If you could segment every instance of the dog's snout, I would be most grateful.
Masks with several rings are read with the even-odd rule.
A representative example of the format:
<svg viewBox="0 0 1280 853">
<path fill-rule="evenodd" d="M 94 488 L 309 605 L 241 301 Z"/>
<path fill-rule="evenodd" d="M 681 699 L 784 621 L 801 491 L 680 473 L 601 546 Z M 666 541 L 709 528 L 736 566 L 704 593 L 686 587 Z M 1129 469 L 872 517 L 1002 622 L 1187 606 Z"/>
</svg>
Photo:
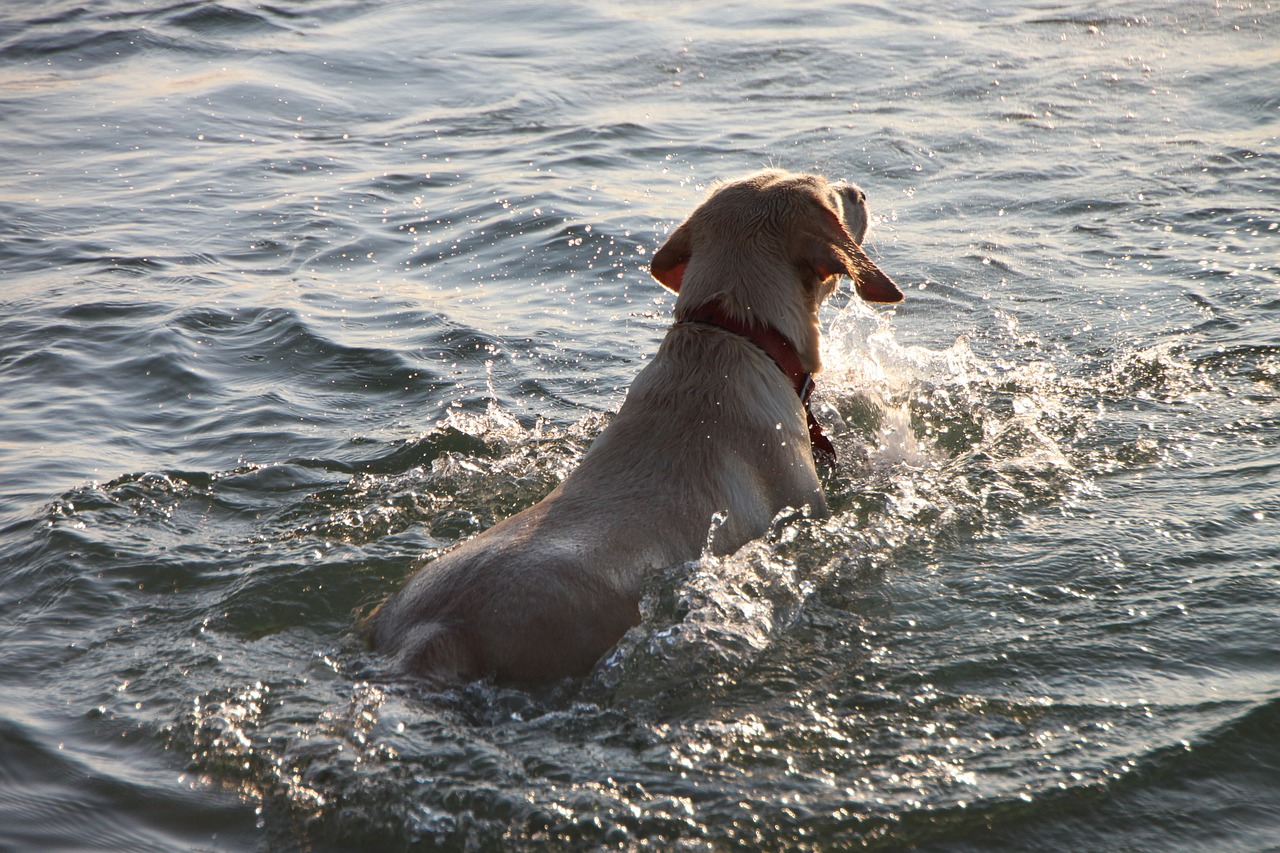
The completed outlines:
<svg viewBox="0 0 1280 853">
<path fill-rule="evenodd" d="M 866 205 L 866 196 L 864 191 L 857 186 L 846 182 L 841 182 L 837 188 L 845 197 L 848 201 L 858 205 Z"/>
<path fill-rule="evenodd" d="M 847 229 L 856 242 L 861 243 L 865 236 L 869 222 L 866 194 L 861 188 L 853 184 L 842 181 L 834 186 L 841 198 L 841 217 Z"/>
</svg>

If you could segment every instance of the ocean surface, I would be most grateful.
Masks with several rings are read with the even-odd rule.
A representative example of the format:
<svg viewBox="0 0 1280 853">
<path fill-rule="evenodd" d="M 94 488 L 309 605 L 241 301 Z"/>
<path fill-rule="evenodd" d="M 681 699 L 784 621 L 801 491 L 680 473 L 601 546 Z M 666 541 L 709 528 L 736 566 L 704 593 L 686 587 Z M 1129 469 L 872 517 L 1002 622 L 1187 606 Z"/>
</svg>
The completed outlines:
<svg viewBox="0 0 1280 853">
<path fill-rule="evenodd" d="M 6 0 L 0 21 L 0 851 L 789 850 L 1259 851 L 1280 849 L 1280 12 L 1275 2 L 453 2 L 449 0 Z M 670 567 L 649 584 L 641 622 L 589 677 L 535 692 L 479 683 L 441 691 L 399 678 L 351 636 L 354 621 L 428 558 L 537 500 L 572 469 L 662 339 L 673 301 L 647 274 L 650 254 L 714 183 L 770 165 L 850 179 L 867 190 L 874 215 L 867 250 L 908 292 L 897 308 L 863 306 L 844 288 L 823 311 L 827 367 L 816 399 L 842 458 L 827 479 L 831 518 L 786 517 L 739 554 Z"/>
</svg>

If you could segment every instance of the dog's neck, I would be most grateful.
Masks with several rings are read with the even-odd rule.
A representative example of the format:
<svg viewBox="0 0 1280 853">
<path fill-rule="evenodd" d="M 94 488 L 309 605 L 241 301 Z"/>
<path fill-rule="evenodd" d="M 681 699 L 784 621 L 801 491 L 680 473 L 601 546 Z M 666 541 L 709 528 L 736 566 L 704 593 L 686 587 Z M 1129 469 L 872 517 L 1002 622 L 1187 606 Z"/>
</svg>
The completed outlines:
<svg viewBox="0 0 1280 853">
<path fill-rule="evenodd" d="M 812 374 L 806 370 L 795 346 L 776 327 L 763 323 L 743 322 L 729 314 L 717 299 L 685 313 L 679 322 L 713 325 L 745 338 L 766 353 L 789 380 L 801 401 L 805 412 L 815 461 L 829 465 L 835 461 L 835 448 L 824 434 L 809 405 L 809 401 L 814 385 Z"/>
<path fill-rule="evenodd" d="M 718 300 L 707 303 L 688 312 L 681 318 L 681 322 L 695 322 L 717 326 L 747 339 L 764 351 L 790 380 L 798 395 L 807 400 L 808 394 L 812 387 L 812 375 L 805 368 L 795 346 L 776 328 L 765 323 L 752 321 L 744 322 L 731 315 Z"/>
<path fill-rule="evenodd" d="M 692 256 L 683 275 L 674 310 L 677 321 L 708 303 L 719 303 L 725 315 L 749 325 L 755 322 L 772 326 L 780 332 L 794 348 L 806 372 L 817 375 L 822 369 L 817 313 L 818 307 L 809 295 L 818 291 L 817 282 L 803 280 L 798 270 L 778 264 L 774 256 L 781 251 L 750 243 L 733 242 L 733 252 L 706 250 Z M 733 270 L 749 270 L 749 274 L 734 274 Z"/>
</svg>

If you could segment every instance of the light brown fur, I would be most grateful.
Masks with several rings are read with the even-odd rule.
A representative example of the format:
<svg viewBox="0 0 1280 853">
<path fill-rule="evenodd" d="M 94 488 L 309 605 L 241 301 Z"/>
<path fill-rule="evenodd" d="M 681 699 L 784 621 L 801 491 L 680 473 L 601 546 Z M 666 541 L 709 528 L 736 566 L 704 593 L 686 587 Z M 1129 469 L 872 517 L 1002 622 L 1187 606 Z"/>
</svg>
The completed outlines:
<svg viewBox="0 0 1280 853">
<path fill-rule="evenodd" d="M 770 170 L 718 187 L 671 236 L 653 258 L 653 275 L 678 293 L 673 324 L 653 359 L 637 376 L 622 407 L 573 472 L 548 497 L 425 565 L 361 624 L 377 649 L 395 656 L 402 670 L 440 681 L 492 676 L 504 681 L 537 683 L 585 673 L 639 619 L 638 602 L 645 574 L 698 557 L 705 546 L 714 513 L 726 515 L 710 541 L 713 553 L 728 554 L 763 534 L 782 508 L 808 506 L 817 514 L 827 509 L 813 460 L 804 410 L 791 383 L 765 352 L 746 339 L 716 326 L 678 321 L 713 299 L 738 319 L 772 324 L 793 344 L 809 372 L 821 369 L 817 310 L 843 274 L 851 276 L 864 298 L 894 302 L 902 296 L 859 248 L 868 219 L 861 190 L 813 176 Z"/>
</svg>

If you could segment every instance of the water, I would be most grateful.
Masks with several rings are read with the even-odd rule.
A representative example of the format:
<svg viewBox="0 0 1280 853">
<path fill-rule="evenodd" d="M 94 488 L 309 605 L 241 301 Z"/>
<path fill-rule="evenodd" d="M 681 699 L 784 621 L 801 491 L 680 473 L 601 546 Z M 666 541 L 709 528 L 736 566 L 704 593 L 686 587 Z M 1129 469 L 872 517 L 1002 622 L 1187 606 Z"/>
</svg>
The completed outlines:
<svg viewBox="0 0 1280 853">
<path fill-rule="evenodd" d="M 0 13 L 0 850 L 684 849 L 1263 850 L 1280 838 L 1280 342 L 1280 97 L 1280 14 L 1273 3 L 798 4 L 468 4 L 335 0 L 247 3 L 14 2 Z M 535 693 L 479 684 L 438 693 L 397 679 L 349 637 L 354 618 L 430 556 L 538 499 L 575 465 L 663 334 L 672 300 L 646 275 L 647 256 L 713 181 L 769 164 L 852 179 L 868 190 L 875 215 L 869 251 L 909 292 L 898 309 L 870 309 L 841 294 L 824 313 L 827 358 L 819 401 L 843 459 L 828 481 L 832 518 L 785 517 L 743 553 L 670 568 L 647 589 L 643 620 L 589 678 Z"/>
</svg>

